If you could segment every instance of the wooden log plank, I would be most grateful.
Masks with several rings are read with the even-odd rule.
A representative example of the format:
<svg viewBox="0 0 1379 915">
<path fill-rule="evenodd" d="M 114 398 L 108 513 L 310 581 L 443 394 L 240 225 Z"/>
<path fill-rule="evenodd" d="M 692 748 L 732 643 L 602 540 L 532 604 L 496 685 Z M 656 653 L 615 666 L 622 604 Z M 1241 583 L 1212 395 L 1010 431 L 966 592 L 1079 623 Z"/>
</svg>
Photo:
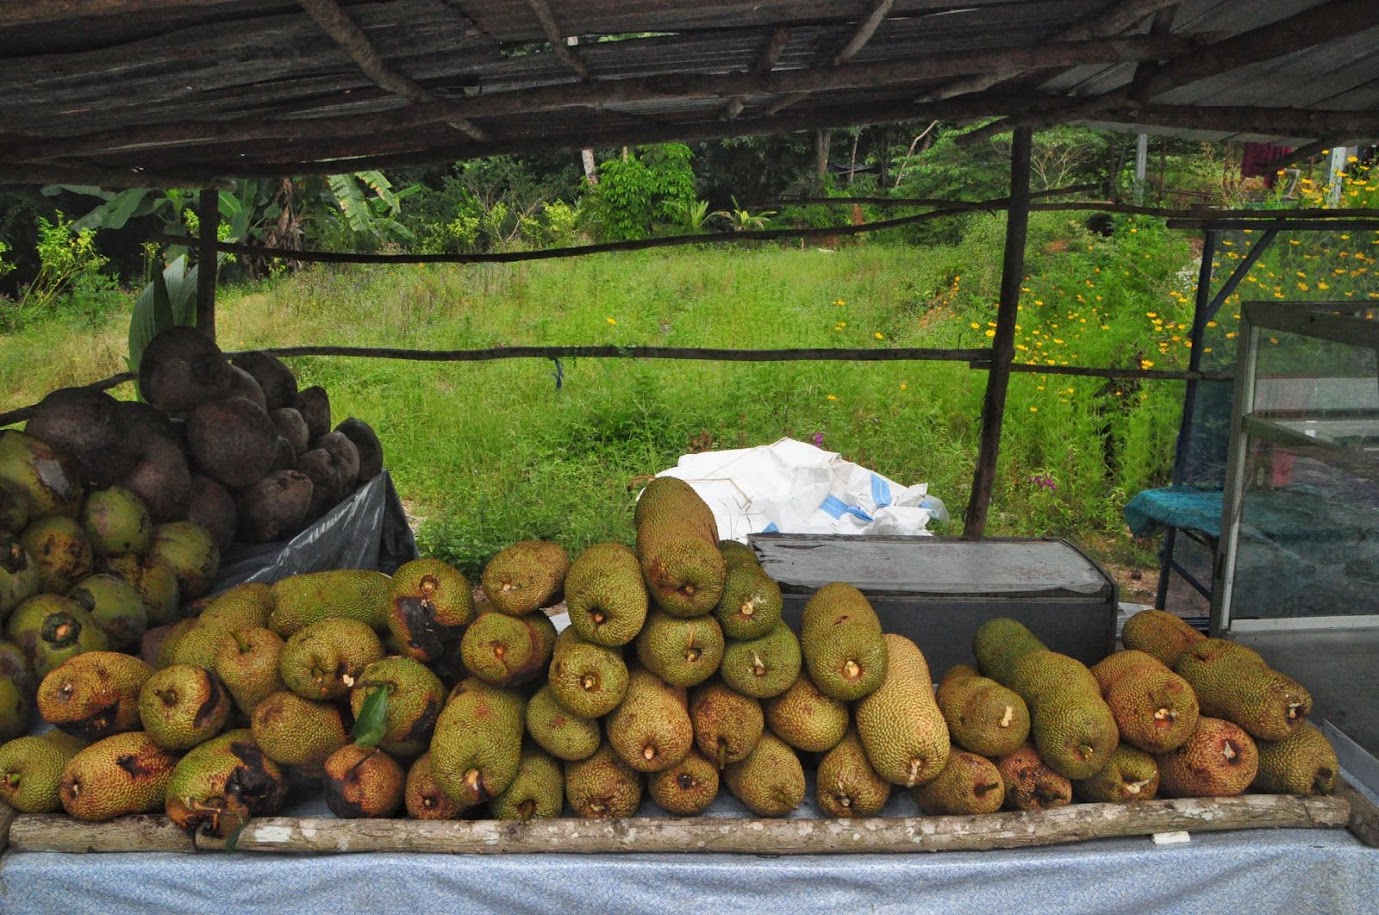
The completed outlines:
<svg viewBox="0 0 1379 915">
<path fill-rule="evenodd" d="M 18 813 L 13 807 L 0 800 L 0 852 L 4 852 L 8 848 L 9 840 L 9 831 L 12 824 Z"/>
<path fill-rule="evenodd" d="M 236 851 L 280 853 L 345 853 L 401 851 L 460 854 L 538 853 L 590 854 L 625 853 L 681 853 L 790 854 L 904 853 L 1018 848 L 1186 830 L 1202 832 L 1257 828 L 1341 828 L 1350 820 L 1350 805 L 1340 798 L 1252 795 L 1233 798 L 1157 800 L 1125 805 L 1078 804 L 1040 812 L 960 816 L 833 819 L 638 818 L 605 820 L 553 819 L 524 822 L 482 820 L 470 821 L 351 820 L 316 818 L 264 818 L 251 821 L 237 841 Z M 194 841 L 161 816 L 130 816 L 102 824 L 91 824 L 56 815 L 20 815 L 10 827 L 11 850 L 71 853 L 134 851 L 186 852 L 195 849 L 223 848 L 224 842 L 199 837 Z"/>
<path fill-rule="evenodd" d="M 1359 791 L 1345 779 L 1338 779 L 1335 795 L 1348 802 L 1351 808 L 1351 815 L 1346 828 L 1368 847 L 1379 847 L 1379 809 L 1369 797 Z"/>
<path fill-rule="evenodd" d="M 566 35 L 557 22 L 553 13 L 545 0 L 527 0 L 527 4 L 537 18 L 545 37 L 555 55 L 582 81 L 589 79 L 590 74 L 587 66 L 566 42 Z"/>
<path fill-rule="evenodd" d="M 31 0 L 23 3 L 15 2 L 0 4 L 0 26 L 26 25 L 91 17 L 122 15 L 139 12 L 153 12 L 211 6 L 223 6 L 239 2 L 239 0 Z"/>
</svg>

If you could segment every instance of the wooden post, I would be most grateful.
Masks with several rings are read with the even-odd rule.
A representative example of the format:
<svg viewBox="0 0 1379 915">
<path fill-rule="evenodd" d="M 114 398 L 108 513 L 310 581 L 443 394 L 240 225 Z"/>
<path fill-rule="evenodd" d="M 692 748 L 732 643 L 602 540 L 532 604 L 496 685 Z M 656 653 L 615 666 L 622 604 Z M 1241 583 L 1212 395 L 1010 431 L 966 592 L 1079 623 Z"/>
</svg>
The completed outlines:
<svg viewBox="0 0 1379 915">
<path fill-rule="evenodd" d="M 1015 350 L 1014 336 L 1024 265 L 1024 256 L 1030 207 L 1030 184 L 1032 128 L 1018 126 L 1013 133 L 1009 205 L 996 329 L 992 345 L 992 358 L 983 407 L 979 453 L 966 515 L 963 536 L 967 538 L 983 537 L 996 471 L 1004 409 Z"/>
<path fill-rule="evenodd" d="M 217 232 L 219 224 L 218 191 L 213 188 L 204 188 L 200 191 L 198 203 L 199 225 L 197 303 L 196 314 L 196 327 L 212 341 L 216 339 L 215 317 L 215 293 L 218 268 Z"/>
</svg>

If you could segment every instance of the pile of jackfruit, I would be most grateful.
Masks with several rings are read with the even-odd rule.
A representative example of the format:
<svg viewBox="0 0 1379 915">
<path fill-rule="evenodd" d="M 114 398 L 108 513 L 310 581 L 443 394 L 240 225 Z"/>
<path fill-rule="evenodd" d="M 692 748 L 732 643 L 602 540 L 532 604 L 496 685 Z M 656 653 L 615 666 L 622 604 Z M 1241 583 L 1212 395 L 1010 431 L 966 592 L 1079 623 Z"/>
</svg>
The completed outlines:
<svg viewBox="0 0 1379 915">
<path fill-rule="evenodd" d="M 635 508 L 636 547 L 598 543 L 571 559 L 558 543 L 516 542 L 489 561 L 477 585 L 439 559 L 415 559 L 390 576 L 367 570 L 326 571 L 234 588 L 197 605 L 140 658 L 103 650 L 81 652 L 53 667 L 36 686 L 37 711 L 55 730 L 0 745 L 0 797 L 23 812 L 63 811 L 87 821 L 162 809 L 177 825 L 205 836 L 230 837 L 251 818 L 280 811 L 292 783 L 319 784 L 328 807 L 340 817 L 501 818 L 632 816 L 647 797 L 670 815 L 701 814 L 724 788 L 757 816 L 784 816 L 804 803 L 811 767 L 817 808 L 827 817 L 873 817 L 902 789 L 926 815 L 1045 809 L 1074 801 L 1130 802 L 1164 796 L 1224 796 L 1254 790 L 1304 794 L 1330 792 L 1340 769 L 1325 737 L 1308 723 L 1308 692 L 1243 646 L 1204 637 L 1170 614 L 1147 610 L 1128 621 L 1122 650 L 1091 668 L 1047 648 L 1014 619 L 988 620 L 974 639 L 975 663 L 948 670 L 937 688 L 920 648 L 883 627 L 864 594 L 848 583 L 825 584 L 806 601 L 798 634 L 782 620 L 782 593 L 746 546 L 718 539 L 711 511 L 687 484 L 660 477 L 647 486 Z M 552 617 L 563 607 L 569 622 L 559 633 Z"/>
</svg>

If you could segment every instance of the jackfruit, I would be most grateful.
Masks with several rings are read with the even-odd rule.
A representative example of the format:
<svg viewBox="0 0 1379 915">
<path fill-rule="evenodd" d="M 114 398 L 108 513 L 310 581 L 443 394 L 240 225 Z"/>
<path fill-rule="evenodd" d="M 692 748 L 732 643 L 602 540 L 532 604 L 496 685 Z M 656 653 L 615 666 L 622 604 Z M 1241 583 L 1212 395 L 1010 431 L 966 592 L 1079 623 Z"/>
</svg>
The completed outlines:
<svg viewBox="0 0 1379 915">
<path fill-rule="evenodd" d="M 1005 787 L 1004 808 L 1008 810 L 1034 811 L 1069 805 L 1072 799 L 1072 789 L 1070 780 L 1047 767 L 1032 744 L 1025 744 L 1014 752 L 995 760 L 997 768 Z"/>
<path fill-rule="evenodd" d="M 711 616 L 684 618 L 673 617 L 658 609 L 651 613 L 636 640 L 637 658 L 643 666 L 672 686 L 687 687 L 704 682 L 718 670 L 724 654 L 725 642 L 719 623 Z"/>
<path fill-rule="evenodd" d="M 230 692 L 236 706 L 243 715 L 251 715 L 257 705 L 274 692 L 286 689 L 279 674 L 281 654 L 284 644 L 282 639 L 266 628 L 250 628 L 230 633 L 218 646 L 213 657 L 212 670 Z"/>
<path fill-rule="evenodd" d="M 877 774 L 869 762 L 855 729 L 850 728 L 841 741 L 824 755 L 819 763 L 816 776 L 816 796 L 821 812 L 830 817 L 871 817 L 880 814 L 890 797 L 891 784 Z"/>
<path fill-rule="evenodd" d="M 229 631 L 240 631 L 251 628 L 267 628 L 274 606 L 272 586 L 259 582 L 247 582 L 235 586 L 214 597 L 199 618 L 204 622 L 216 622 Z"/>
<path fill-rule="evenodd" d="M 716 680 L 697 687 L 690 695 L 689 709 L 697 746 L 701 753 L 721 770 L 725 765 L 745 759 L 760 739 L 764 729 L 764 713 L 759 700 L 736 692 L 720 681 Z"/>
<path fill-rule="evenodd" d="M 621 543 L 600 543 L 589 547 L 575 559 L 566 575 L 564 593 L 571 626 L 586 641 L 611 647 L 628 644 L 637 636 L 646 621 L 649 599 L 635 553 Z"/>
<path fill-rule="evenodd" d="M 20 604 L 41 592 L 41 574 L 37 565 L 32 562 L 19 539 L 4 534 L 0 539 L 0 619 L 2 619 Z"/>
<path fill-rule="evenodd" d="M 318 770 L 329 756 L 350 741 L 339 709 L 329 703 L 307 700 L 288 690 L 282 690 L 271 694 L 258 703 L 250 717 L 254 741 L 270 759 L 279 764 L 302 768 L 308 771 Z"/>
<path fill-rule="evenodd" d="M 886 655 L 881 624 L 870 603 L 861 591 L 849 584 L 834 581 L 819 588 L 807 601 L 802 612 L 801 631 L 802 652 L 812 680 L 821 692 L 838 700 L 853 701 L 868 695 L 879 686 L 884 676 Z"/>
<path fill-rule="evenodd" d="M 111 486 L 91 491 L 84 500 L 79 517 L 79 521 L 95 555 L 100 557 L 125 553 L 144 554 L 153 544 L 154 524 L 147 506 L 136 494 L 123 486 Z"/>
<path fill-rule="evenodd" d="M 51 813 L 62 809 L 59 793 L 59 780 L 68 762 L 78 749 L 42 736 L 21 736 L 0 745 L 0 800 L 22 813 Z"/>
<path fill-rule="evenodd" d="M 157 666 L 162 667 L 178 664 L 194 666 L 210 670 L 214 664 L 214 659 L 222 644 L 232 636 L 232 632 L 216 620 L 204 620 L 197 617 L 186 620 L 186 624 L 171 631 L 160 647 L 157 657 Z"/>
<path fill-rule="evenodd" d="M 783 599 L 779 585 L 757 566 L 730 567 L 726 572 L 723 592 L 713 612 L 727 638 L 742 641 L 758 638 L 768 633 L 780 620 L 783 607 Z"/>
<path fill-rule="evenodd" d="M 1310 724 L 1304 724 L 1282 741 L 1257 741 L 1258 763 L 1256 776 L 1250 787 L 1261 792 L 1306 795 L 1327 795 L 1333 792 L 1340 770 L 1335 750 L 1322 732 Z"/>
<path fill-rule="evenodd" d="M 597 720 L 576 716 L 566 711 L 556 700 L 548 684 L 535 693 L 527 703 L 525 718 L 527 732 L 536 743 L 557 759 L 569 761 L 589 758 L 597 749 L 603 737 Z"/>
<path fill-rule="evenodd" d="M 350 743 L 331 754 L 324 763 L 324 799 L 329 809 L 339 818 L 386 818 L 394 816 L 403 806 L 405 773 L 397 761 L 377 747 L 364 747 Z"/>
<path fill-rule="evenodd" d="M 1257 653 L 1243 646 L 1220 639 L 1203 639 L 1193 643 L 1180 654 L 1174 670 L 1191 685 L 1203 715 L 1224 718 L 1237 724 L 1259 740 L 1283 741 L 1303 723 L 1312 709 L 1311 693 L 1293 679 L 1267 666 Z"/>
<path fill-rule="evenodd" d="M 1096 679 L 1083 663 L 1069 656 L 1046 650 L 1033 650 L 1023 655 L 1013 663 L 1005 685 L 1022 697 L 1031 708 L 1035 707 L 1046 694 L 1075 690 L 1100 697 L 1101 693 Z"/>
<path fill-rule="evenodd" d="M 659 477 L 652 480 L 642 492 L 634 512 L 638 555 L 646 584 L 657 605 L 672 615 L 686 617 L 710 613 L 718 603 L 724 587 L 725 565 L 718 547 L 717 527 L 711 511 L 701 497 L 686 482 L 670 477 Z"/>
<path fill-rule="evenodd" d="M 1074 793 L 1080 801 L 1096 803 L 1122 803 L 1153 799 L 1157 794 L 1159 783 L 1158 764 L 1152 755 L 1122 742 L 1114 751 L 1107 766 L 1088 779 L 1072 781 Z"/>
<path fill-rule="evenodd" d="M 763 701 L 764 716 L 772 732 L 796 749 L 808 752 L 825 752 L 837 744 L 847 731 L 850 719 L 848 707 L 844 702 L 826 695 L 817 687 L 808 673 L 802 670 L 795 682 L 782 694 Z"/>
<path fill-rule="evenodd" d="M 423 754 L 414 761 L 409 769 L 404 789 L 404 802 L 407 816 L 414 819 L 427 820 L 444 820 L 457 818 L 465 811 L 437 784 L 431 765 L 431 756 L 429 752 Z"/>
<path fill-rule="evenodd" d="M 760 562 L 755 552 L 751 546 L 735 540 L 719 540 L 718 545 L 726 566 L 729 570 L 736 568 L 744 568 L 761 569 Z"/>
<path fill-rule="evenodd" d="M 1156 657 L 1166 665 L 1172 667 L 1180 654 L 1192 645 L 1204 638 L 1202 634 L 1175 615 L 1162 610 L 1148 609 L 1139 612 L 1128 618 L 1122 628 L 1121 641 L 1126 649 L 1143 651 Z"/>
<path fill-rule="evenodd" d="M 946 763 L 950 748 L 948 729 L 934 698 L 933 686 L 927 663 L 918 647 L 908 638 L 889 632 L 885 637 L 887 648 L 886 674 L 878 690 L 854 704 L 856 727 L 869 761 L 880 776 L 897 785 L 912 787 L 935 777 Z"/>
<path fill-rule="evenodd" d="M 1010 618 L 1000 617 L 985 621 L 978 627 L 973 639 L 973 651 L 982 674 L 1004 685 L 1009 685 L 1008 681 L 1015 662 L 1026 653 L 1047 648 L 1024 624 Z"/>
<path fill-rule="evenodd" d="M 586 818 L 602 819 L 630 817 L 635 813 L 641 801 L 642 789 L 642 776 L 624 763 L 608 744 L 604 742 L 594 754 L 583 760 L 565 762 L 564 768 L 564 785 L 566 798 L 576 815 Z"/>
<path fill-rule="evenodd" d="M 66 595 L 86 609 L 98 627 L 106 634 L 108 642 L 113 650 L 132 652 L 137 651 L 147 627 L 147 609 L 140 595 L 123 579 L 108 573 L 99 573 L 83 579 Z"/>
<path fill-rule="evenodd" d="M 1121 740 L 1147 753 L 1156 754 L 1167 752 L 1181 745 L 1195 729 L 1199 711 L 1198 698 L 1185 679 L 1175 674 L 1150 655 L 1142 654 L 1146 661 L 1134 661 L 1120 676 L 1110 678 L 1103 694 L 1115 720 Z"/>
<path fill-rule="evenodd" d="M 722 779 L 733 795 L 754 813 L 763 817 L 782 817 L 796 809 L 803 800 L 806 790 L 806 783 L 802 766 L 796 752 L 788 745 L 767 730 L 749 755 L 743 761 L 728 765 L 723 771 Z"/>
<path fill-rule="evenodd" d="M 145 732 L 133 731 L 107 737 L 79 751 L 66 763 L 59 781 L 59 795 L 63 807 L 73 818 L 89 821 L 103 821 L 130 814 L 151 812 L 163 809 L 166 789 L 177 760 L 174 755 L 156 746 Z"/>
<path fill-rule="evenodd" d="M 1131 674 L 1139 675 L 1145 672 L 1169 669 L 1158 658 L 1146 652 L 1131 649 L 1127 649 L 1107 656 L 1090 669 L 1101 692 L 1104 696 L 1111 685 L 1124 676 Z"/>
<path fill-rule="evenodd" d="M 265 755 L 255 742 L 249 728 L 229 731 L 190 750 L 174 767 L 165 792 L 165 810 L 169 818 L 182 829 L 212 838 L 227 838 L 250 817 L 274 815 L 281 809 L 287 793 L 286 775 L 280 767 Z"/>
<path fill-rule="evenodd" d="M 564 807 L 564 781 L 561 766 L 554 758 L 537 746 L 528 744 L 523 746 L 516 776 L 507 789 L 489 802 L 490 812 L 499 820 L 529 820 L 535 818 L 550 818 L 559 816 Z"/>
<path fill-rule="evenodd" d="M 440 679 L 420 662 L 406 657 L 382 658 L 366 666 L 350 694 L 351 710 L 356 719 L 361 714 L 365 701 L 375 690 L 382 689 L 388 693 L 383 737 L 378 743 L 378 747 L 394 757 L 412 758 L 425 752 L 429 746 L 440 711 L 446 699 L 446 691 Z"/>
<path fill-rule="evenodd" d="M 737 692 L 759 699 L 769 698 L 783 693 L 797 678 L 802 668 L 802 655 L 798 639 L 784 622 L 779 622 L 768 634 L 760 638 L 741 642 L 731 641 L 726 643 L 720 674 L 725 683 Z"/>
<path fill-rule="evenodd" d="M 420 661 L 429 663 L 451 653 L 458 644 L 464 628 L 474 620 L 476 613 L 471 584 L 463 573 L 439 559 L 422 558 L 403 564 L 393 575 L 387 597 L 387 626 L 403 652 Z"/>
<path fill-rule="evenodd" d="M 519 693 L 471 678 L 462 682 L 444 707 L 436 724 L 430 747 L 434 775 L 441 786 L 458 805 L 467 807 L 489 800 L 506 790 L 516 776 L 520 759 L 525 717 L 525 701 Z"/>
<path fill-rule="evenodd" d="M 161 557 L 171 566 L 178 581 L 181 595 L 185 599 L 192 599 L 208 594 L 218 575 L 220 567 L 220 552 L 211 533 L 204 527 L 194 522 L 184 520 L 160 524 L 155 527 L 153 543 L 149 550 L 150 555 Z"/>
<path fill-rule="evenodd" d="M 464 632 L 460 645 L 460 654 L 466 670 L 486 682 L 501 686 L 511 685 L 522 681 L 541 668 L 549 657 L 547 650 L 551 644 L 540 629 L 544 614 L 517 617 L 493 611 L 480 614 Z"/>
<path fill-rule="evenodd" d="M 118 733 L 140 729 L 139 699 L 140 691 L 153 672 L 150 666 L 138 658 L 111 651 L 92 651 L 74 657 L 48 673 L 39 685 L 35 703 L 43 719 L 66 732 L 87 740 L 96 740 Z"/>
<path fill-rule="evenodd" d="M 281 652 L 279 672 L 285 686 L 302 697 L 315 700 L 330 700 L 346 697 L 359 681 L 366 667 L 383 658 L 383 646 L 373 629 L 361 621 L 353 619 L 326 619 L 309 625 L 288 637 Z"/>
<path fill-rule="evenodd" d="M 279 580 L 272 585 L 274 606 L 268 627 L 285 639 L 312 623 L 332 617 L 357 619 L 379 632 L 387 628 L 389 594 L 391 583 L 389 577 L 380 572 L 360 569 L 346 569 L 306 573 Z"/>
<path fill-rule="evenodd" d="M 937 776 L 924 784 L 911 789 L 912 797 L 924 813 L 930 815 L 968 815 L 993 813 L 1000 809 L 1005 800 L 1005 786 L 996 764 L 984 757 L 955 747 L 950 753 L 947 763 Z"/>
<path fill-rule="evenodd" d="M 570 566 L 568 554 L 558 543 L 531 540 L 514 543 L 502 550 L 486 564 L 481 576 L 481 585 L 489 600 L 498 611 L 512 615 L 523 615 L 558 602 L 561 598 L 564 581 Z"/>
<path fill-rule="evenodd" d="M 696 751 L 692 750 L 683 760 L 667 769 L 649 775 L 647 783 L 648 792 L 656 804 L 671 814 L 681 816 L 692 816 L 703 812 L 717 796 L 720 780 L 716 767 Z"/>
<path fill-rule="evenodd" d="M 154 556 L 140 556 L 132 553 L 106 557 L 105 570 L 125 580 L 141 597 L 145 605 L 148 626 L 159 626 L 174 623 L 179 619 L 181 602 L 178 582 L 174 571 L 165 560 Z"/>
<path fill-rule="evenodd" d="M 548 679 L 553 697 L 566 711 L 583 718 L 598 718 L 612 711 L 622 700 L 628 684 L 628 669 L 619 652 L 606 647 L 586 642 L 578 638 L 572 629 L 566 629 L 558 639 L 548 673 Z"/>
<path fill-rule="evenodd" d="M 1204 715 L 1199 716 L 1197 727 L 1185 743 L 1176 749 L 1158 757 L 1161 794 L 1167 797 L 1222 797 L 1239 795 L 1245 791 L 1256 777 L 1259 762 L 1257 746 L 1250 735 L 1232 722 Z"/>
<path fill-rule="evenodd" d="M 1041 757 L 1050 768 L 1069 779 L 1090 777 L 1107 765 L 1119 741 L 1119 732 L 1109 708 L 1097 693 L 1085 693 L 1079 689 L 1049 692 L 1033 706 L 1031 717 L 1031 734 Z"/>
<path fill-rule="evenodd" d="M 181 752 L 203 743 L 220 732 L 228 720 L 232 705 L 232 700 L 215 675 L 203 668 L 186 665 L 174 665 L 155 672 L 147 678 L 140 693 L 138 707 L 140 717 L 151 740 L 162 749 Z"/>
<path fill-rule="evenodd" d="M 937 688 L 936 700 L 948 726 L 952 742 L 966 750 L 983 756 L 996 757 L 1013 752 L 1029 738 L 1030 718 L 1026 703 L 1018 694 L 989 678 L 980 676 L 974 668 L 954 668 Z"/>
<path fill-rule="evenodd" d="M 683 760 L 693 746 L 694 738 L 684 689 L 669 686 L 647 670 L 637 668 L 630 671 L 627 688 L 623 700 L 609 716 L 606 724 L 607 742 L 629 767 L 638 772 L 659 772 Z"/>
<path fill-rule="evenodd" d="M 89 541 L 78 523 L 68 516 L 50 516 L 31 521 L 21 536 L 21 543 L 30 560 L 38 569 L 42 591 L 51 593 L 64 594 L 94 571 L 94 555 Z"/>
</svg>

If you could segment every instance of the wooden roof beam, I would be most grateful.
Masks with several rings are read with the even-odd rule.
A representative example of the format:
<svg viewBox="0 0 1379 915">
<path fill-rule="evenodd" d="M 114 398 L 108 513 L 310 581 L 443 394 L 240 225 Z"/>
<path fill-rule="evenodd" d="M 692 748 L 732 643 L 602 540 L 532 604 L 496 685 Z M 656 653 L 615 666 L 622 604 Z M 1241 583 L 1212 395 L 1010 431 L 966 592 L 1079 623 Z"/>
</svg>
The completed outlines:
<svg viewBox="0 0 1379 915">
<path fill-rule="evenodd" d="M 790 38 L 790 28 L 781 27 L 774 30 L 768 42 L 748 72 L 752 76 L 763 78 L 773 70 Z M 722 120 L 732 120 L 740 115 L 745 106 L 745 95 L 738 95 L 733 97 L 725 107 L 721 115 Z"/>
<path fill-rule="evenodd" d="M 873 36 L 892 8 L 895 0 L 877 0 L 867 18 L 862 21 L 840 51 L 833 57 L 832 66 L 838 68 L 848 64 Z M 810 92 L 796 92 L 788 95 L 778 100 L 766 109 L 765 115 L 771 116 L 807 97 Z"/>
<path fill-rule="evenodd" d="M 364 32 L 335 0 L 297 0 L 300 6 L 355 62 L 370 80 L 385 90 L 415 103 L 431 103 L 439 100 L 438 96 L 422 85 L 391 69 L 372 45 Z M 449 125 L 476 140 L 483 141 L 488 137 L 482 129 L 466 118 L 458 117 L 445 120 Z"/>
<path fill-rule="evenodd" d="M 0 26 L 29 25 L 90 17 L 122 15 L 144 12 L 156 12 L 178 9 L 194 9 L 215 4 L 216 0 L 198 3 L 193 0 L 29 0 L 29 2 L 9 2 L 0 4 Z M 229 5 L 237 0 L 218 0 L 220 5 Z"/>
<path fill-rule="evenodd" d="M 590 73 L 586 64 L 570 47 L 548 4 L 543 0 L 527 0 L 527 4 L 538 19 L 549 43 L 557 57 L 578 76 L 581 81 L 590 79 Z"/>
</svg>

